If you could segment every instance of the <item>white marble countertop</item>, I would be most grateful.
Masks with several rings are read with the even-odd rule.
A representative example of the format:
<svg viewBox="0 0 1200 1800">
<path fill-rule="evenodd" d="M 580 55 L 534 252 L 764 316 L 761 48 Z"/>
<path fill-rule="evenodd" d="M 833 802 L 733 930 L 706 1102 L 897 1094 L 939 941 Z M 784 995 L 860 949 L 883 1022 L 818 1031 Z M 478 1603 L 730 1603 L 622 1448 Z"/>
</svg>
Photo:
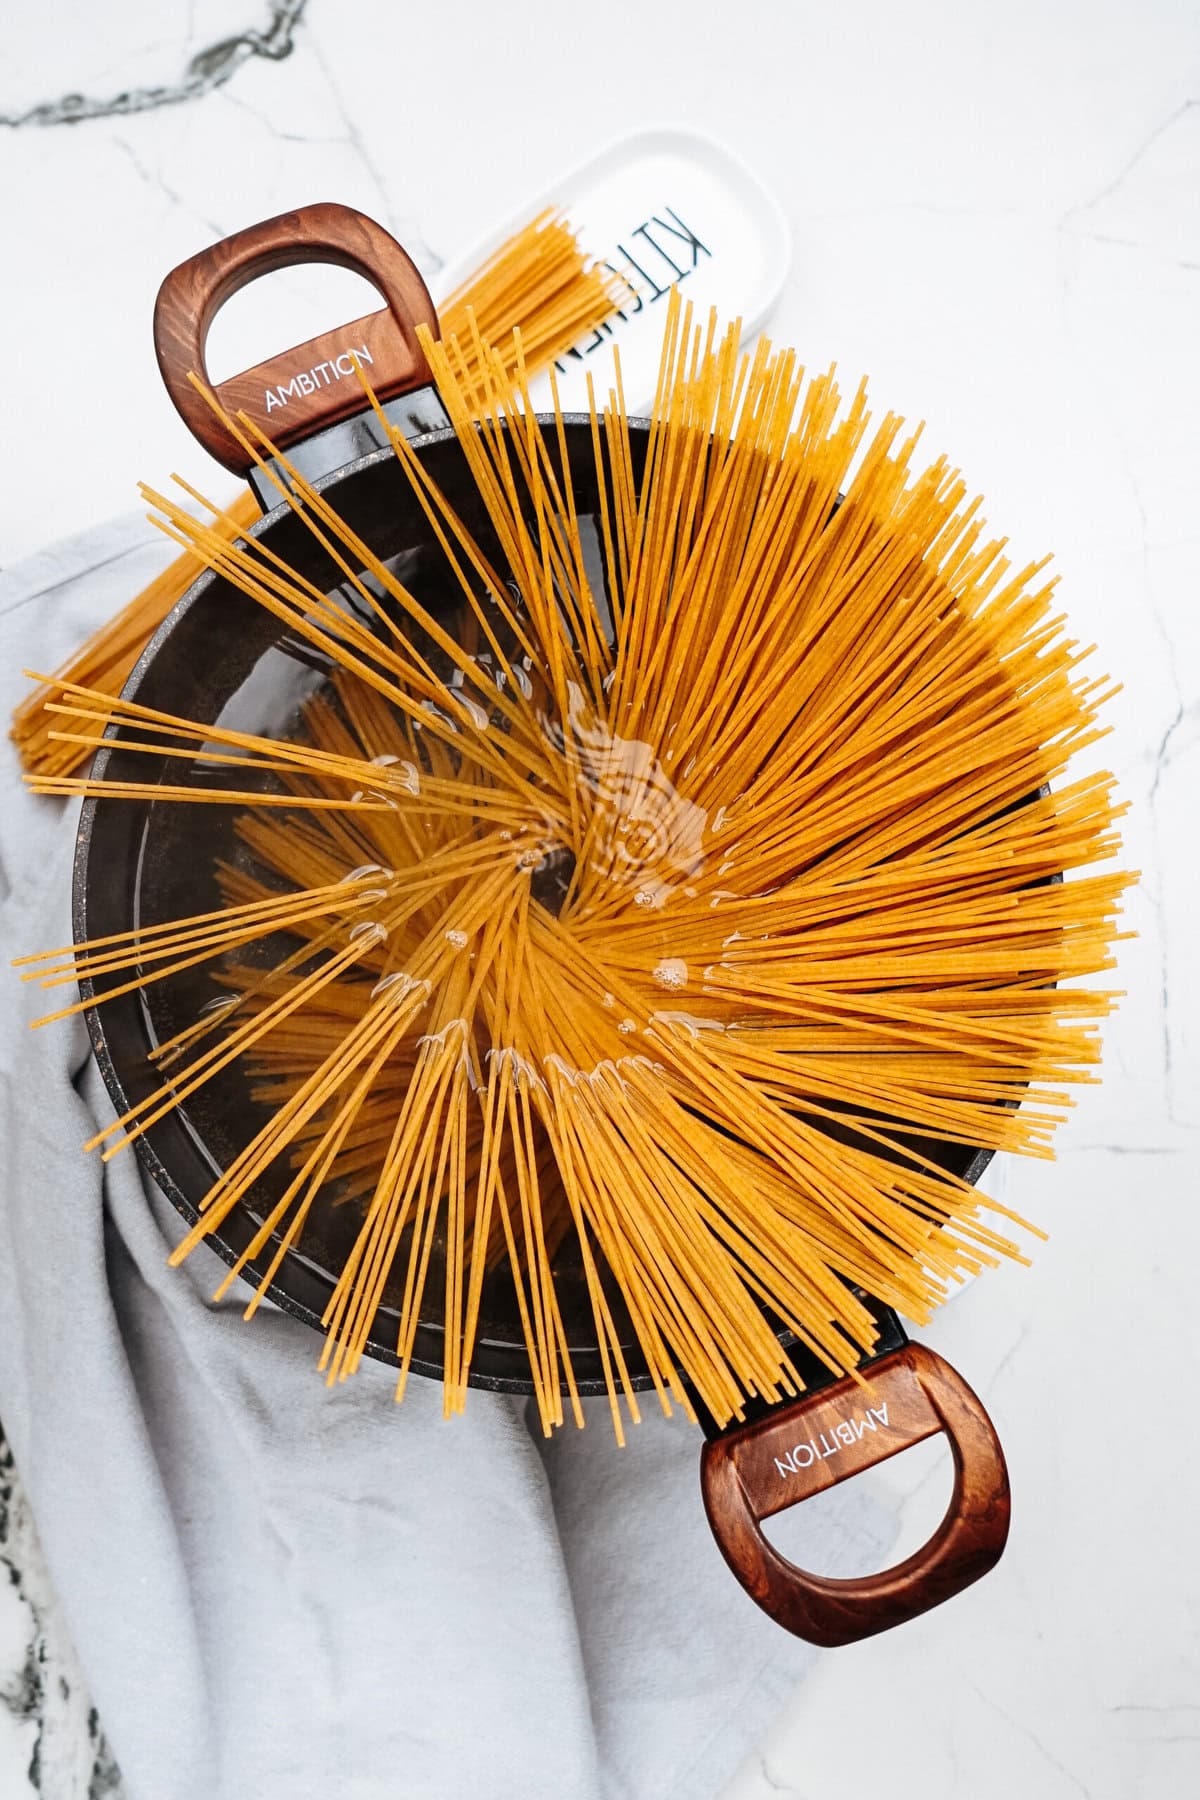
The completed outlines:
<svg viewBox="0 0 1200 1800">
<path fill-rule="evenodd" d="M 148 336 L 150 303 L 163 271 L 220 234 L 313 198 L 340 198 L 386 221 L 429 272 L 553 175 L 620 131 L 663 120 L 715 131 L 771 181 L 793 226 L 795 262 L 773 325 L 813 365 L 871 374 L 876 403 L 928 420 L 928 445 L 952 453 L 1022 554 L 1054 548 L 1072 626 L 1124 685 L 1106 751 L 1128 797 L 1127 860 L 1144 874 L 1130 901 L 1118 983 L 1128 995 L 1108 1031 L 1104 1086 L 1086 1091 L 1061 1138 L 1059 1162 L 1012 1169 L 1012 1201 L 1052 1231 L 1033 1268 L 988 1276 L 952 1304 L 931 1333 L 987 1400 L 1007 1446 L 1016 1504 L 1007 1558 L 985 1584 L 903 1631 L 827 1655 L 727 1799 L 846 1800 L 885 1791 L 896 1800 L 1177 1800 L 1200 1791 L 1200 1576 L 1194 1547 L 1200 1447 L 1191 1413 L 1198 1368 L 1188 1323 L 1200 1246 L 1194 1155 L 1200 1120 L 1198 781 L 1200 774 L 1200 22 L 1195 4 L 1017 0 L 992 8 L 948 0 L 838 7 L 710 0 L 588 8 L 560 0 L 394 7 L 379 0 L 117 0 L 101 9 L 43 0 L 6 19 L 0 70 L 3 230 L 0 562 L 134 504 L 134 482 L 179 470 L 214 485 L 158 384 Z M 0 1795 L 68 1800 L 117 1792 L 16 1492 L 7 1504 L 11 1581 L 0 1596 Z M 950 1484 L 944 1459 L 912 1452 L 869 1479 L 904 1506 L 910 1543 L 924 1537 Z M 66 93 L 103 103 L 85 123 L 54 123 Z M 313 329 L 302 284 L 284 285 L 303 336 Z M 223 41 L 226 47 L 185 82 L 190 57 Z"/>
</svg>

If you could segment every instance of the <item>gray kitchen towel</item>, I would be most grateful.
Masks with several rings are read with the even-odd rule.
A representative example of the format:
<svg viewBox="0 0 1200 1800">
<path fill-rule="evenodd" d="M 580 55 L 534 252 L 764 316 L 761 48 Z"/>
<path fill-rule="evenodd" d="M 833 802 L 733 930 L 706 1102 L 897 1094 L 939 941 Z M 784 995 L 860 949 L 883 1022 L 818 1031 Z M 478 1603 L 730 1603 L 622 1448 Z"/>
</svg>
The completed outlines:
<svg viewBox="0 0 1200 1800">
<path fill-rule="evenodd" d="M 104 1166 L 79 1146 L 111 1112 L 79 1020 L 29 1032 L 46 998 L 5 968 L 0 1021 L 0 1410 L 92 1694 L 134 1800 L 468 1800 L 700 1800 L 718 1794 L 814 1656 L 758 1611 L 731 1578 L 707 1532 L 698 1489 L 696 1428 L 651 1413 L 623 1451 L 613 1443 L 604 1404 L 546 1446 L 529 1428 L 524 1403 L 476 1392 L 463 1419 L 443 1422 L 437 1385 L 416 1380 L 397 1409 L 390 1370 L 373 1364 L 332 1394 L 316 1372 L 317 1334 L 270 1307 L 246 1325 L 241 1294 L 210 1300 L 222 1267 L 203 1246 L 179 1272 L 164 1265 L 183 1227 L 129 1153 Z M 163 565 L 163 545 L 141 519 L 122 519 L 45 552 L 0 578 L 0 703 L 5 715 L 22 692 L 21 667 L 50 668 Z M 7 958 L 67 942 L 75 808 L 26 794 L 7 742 L 0 785 L 0 939 Z M 893 1522 L 849 1492 L 813 1547 L 829 1573 L 883 1559 Z"/>
</svg>

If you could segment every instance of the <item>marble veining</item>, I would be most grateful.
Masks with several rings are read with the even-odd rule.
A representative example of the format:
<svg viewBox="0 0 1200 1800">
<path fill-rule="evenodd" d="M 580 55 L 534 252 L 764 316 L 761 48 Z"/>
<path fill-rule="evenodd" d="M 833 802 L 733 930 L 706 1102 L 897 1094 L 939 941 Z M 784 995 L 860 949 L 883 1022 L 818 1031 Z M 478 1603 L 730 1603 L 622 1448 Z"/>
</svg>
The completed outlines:
<svg viewBox="0 0 1200 1800">
<path fill-rule="evenodd" d="M 10 1800 L 27 1791 L 51 1800 L 125 1800 L 125 1790 L 91 1702 L 43 1558 L 28 1502 L 14 1468 L 10 1449 L 0 1433 L 0 1794 Z"/>
<path fill-rule="evenodd" d="M 0 125 L 10 127 L 67 125 L 145 111 L 198 99 L 227 83 L 249 57 L 262 57 L 279 62 L 292 53 L 296 28 L 308 0 L 272 0 L 270 21 L 265 31 L 246 28 L 208 44 L 191 55 L 181 78 L 175 83 L 133 87 L 102 99 L 72 92 L 56 100 L 39 102 L 20 113 L 0 113 Z"/>
</svg>

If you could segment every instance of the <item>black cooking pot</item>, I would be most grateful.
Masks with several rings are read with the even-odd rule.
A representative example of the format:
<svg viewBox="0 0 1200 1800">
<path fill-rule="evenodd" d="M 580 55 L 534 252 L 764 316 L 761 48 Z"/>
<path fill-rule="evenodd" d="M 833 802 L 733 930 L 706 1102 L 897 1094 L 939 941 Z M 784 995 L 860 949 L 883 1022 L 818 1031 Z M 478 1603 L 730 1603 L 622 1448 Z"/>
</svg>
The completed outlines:
<svg viewBox="0 0 1200 1800">
<path fill-rule="evenodd" d="M 701 1469 L 706 1506 L 721 1550 L 754 1599 L 789 1629 L 825 1645 L 867 1636 L 926 1609 L 980 1577 L 999 1558 L 1007 1534 L 1009 1502 L 1003 1455 L 982 1406 L 956 1373 L 926 1348 L 909 1342 L 895 1313 L 870 1301 L 880 1335 L 862 1369 L 872 1386 L 839 1380 L 781 1329 L 809 1390 L 799 1402 L 749 1406 L 746 1420 L 722 1432 L 710 1420 Z M 268 221 L 206 250 L 166 278 L 156 307 L 155 340 L 166 385 L 187 423 L 219 460 L 251 478 L 269 511 L 252 530 L 303 577 L 351 604 L 339 570 L 187 379 L 192 369 L 205 379 L 204 341 L 217 308 L 239 287 L 276 267 L 311 260 L 338 262 L 368 276 L 388 301 L 387 308 L 248 371 L 216 390 L 225 407 L 253 415 L 432 614 L 454 631 L 462 609 L 461 589 L 360 391 L 342 372 L 363 360 L 390 419 L 408 433 L 419 460 L 485 551 L 503 563 L 466 462 L 433 389 L 415 335 L 416 322 L 437 323 L 425 286 L 403 250 L 378 226 L 345 208 L 324 204 Z M 143 706 L 249 732 L 285 733 L 329 672 L 311 646 L 288 639 L 275 618 L 211 571 L 197 581 L 152 639 L 124 691 Z M 216 864 L 245 858 L 234 834 L 234 807 L 92 799 L 82 809 L 74 871 L 74 931 L 78 942 L 220 907 Z M 775 1551 L 759 1528 L 761 1519 L 940 1430 L 955 1452 L 955 1490 L 947 1517 L 927 1547 L 896 1569 L 858 1581 L 830 1581 L 798 1570 Z M 135 1140 L 141 1163 L 190 1224 L 213 1181 L 264 1122 L 235 1064 Z M 81 983 L 95 1055 L 118 1113 L 142 1101 L 162 1080 L 148 1054 L 220 992 L 202 967 L 131 993 L 106 996 L 122 976 Z M 278 1306 L 317 1329 L 358 1226 L 357 1215 L 330 1200 L 310 1212 L 301 1249 L 288 1252 L 266 1292 Z M 488 1279 L 470 1379 L 476 1387 L 533 1392 L 512 1283 Z M 606 1392 L 594 1317 L 577 1246 L 568 1238 L 554 1263 L 563 1324 L 580 1393 Z M 585 534 L 598 506 L 590 428 L 583 417 L 567 417 L 575 507 Z M 206 1240 L 230 1264 L 242 1253 L 278 1193 L 268 1180 Z M 109 745 L 96 756 L 95 778 L 179 782 L 181 765 Z M 605 1279 L 632 1385 L 647 1388 L 650 1378 L 616 1283 Z M 368 1338 L 368 1354 L 395 1363 L 399 1294 L 386 1292 Z M 921 1140 L 921 1150 L 972 1182 L 981 1174 L 990 1153 Z M 433 1377 L 442 1375 L 442 1326 L 430 1316 L 418 1325 L 412 1367 Z M 640 475 L 647 427 L 634 425 L 635 477 Z"/>
</svg>

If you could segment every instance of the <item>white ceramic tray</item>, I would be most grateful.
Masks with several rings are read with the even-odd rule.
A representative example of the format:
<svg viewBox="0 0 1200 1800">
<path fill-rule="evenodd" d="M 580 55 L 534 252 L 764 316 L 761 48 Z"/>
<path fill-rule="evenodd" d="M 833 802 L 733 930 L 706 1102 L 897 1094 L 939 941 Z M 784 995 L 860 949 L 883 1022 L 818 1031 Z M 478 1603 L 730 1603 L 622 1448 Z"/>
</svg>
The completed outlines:
<svg viewBox="0 0 1200 1800">
<path fill-rule="evenodd" d="M 777 199 L 738 157 L 712 138 L 683 128 L 657 127 L 616 140 L 550 184 L 440 271 L 434 284 L 434 300 L 448 296 L 516 230 L 548 205 L 562 208 L 588 254 L 608 264 L 631 288 L 624 311 L 562 358 L 556 373 L 562 405 L 569 410 L 586 407 L 586 373 L 591 371 L 598 399 L 604 400 L 612 383 L 612 345 L 618 343 L 627 405 L 632 413 L 645 412 L 652 401 L 662 342 L 665 296 L 676 284 L 703 317 L 714 305 L 722 322 L 740 319 L 746 339 L 760 328 L 780 292 L 790 264 L 790 230 Z M 549 400 L 548 377 L 534 384 L 535 405 Z"/>
</svg>

